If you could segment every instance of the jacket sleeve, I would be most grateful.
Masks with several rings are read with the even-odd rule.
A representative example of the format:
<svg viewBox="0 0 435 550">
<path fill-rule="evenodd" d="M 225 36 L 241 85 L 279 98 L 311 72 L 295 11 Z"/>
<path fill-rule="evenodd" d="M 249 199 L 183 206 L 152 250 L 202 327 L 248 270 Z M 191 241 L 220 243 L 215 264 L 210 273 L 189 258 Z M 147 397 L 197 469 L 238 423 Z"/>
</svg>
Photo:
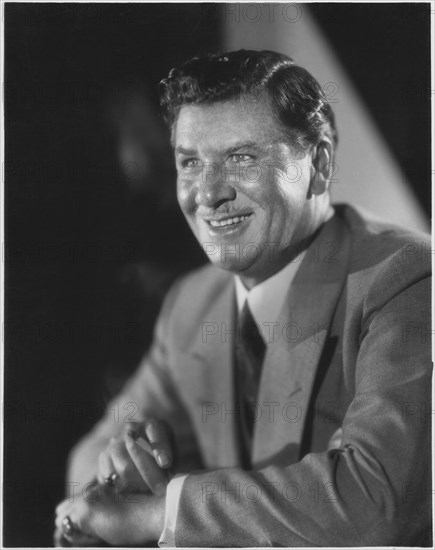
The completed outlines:
<svg viewBox="0 0 435 550">
<path fill-rule="evenodd" d="M 322 452 L 308 454 L 299 462 L 282 467 L 271 465 L 256 471 L 243 471 L 235 468 L 189 474 L 183 484 L 178 512 L 175 539 L 176 546 L 219 546 L 226 547 L 249 546 L 359 546 L 416 545 L 427 544 L 422 537 L 430 528 L 431 478 L 431 433 L 430 280 L 426 272 L 410 277 L 398 260 L 373 281 L 365 300 L 359 335 L 359 348 L 355 370 L 355 392 L 342 424 L 342 439 L 340 447 Z"/>
<path fill-rule="evenodd" d="M 129 380 L 120 394 L 116 396 L 108 406 L 104 416 L 89 433 L 84 436 L 72 450 L 69 457 L 67 478 L 69 483 L 77 483 L 81 486 L 94 479 L 97 471 L 98 457 L 107 445 L 111 437 L 121 434 L 128 422 L 142 420 L 148 415 L 155 416 L 166 421 L 172 428 L 175 435 L 177 449 L 183 452 L 177 457 L 178 467 L 182 471 L 189 471 L 200 466 L 196 443 L 187 413 L 179 398 L 168 367 L 168 353 L 167 348 L 170 337 L 168 333 L 168 322 L 181 282 L 177 282 L 170 290 L 165 300 L 155 328 L 152 346 L 135 373 Z"/>
</svg>

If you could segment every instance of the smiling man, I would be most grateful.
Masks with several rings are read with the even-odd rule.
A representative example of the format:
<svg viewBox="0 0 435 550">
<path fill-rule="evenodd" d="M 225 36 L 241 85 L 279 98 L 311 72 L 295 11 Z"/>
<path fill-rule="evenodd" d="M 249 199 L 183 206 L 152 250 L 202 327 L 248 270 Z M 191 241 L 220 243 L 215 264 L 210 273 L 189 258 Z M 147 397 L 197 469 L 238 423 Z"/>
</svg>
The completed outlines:
<svg viewBox="0 0 435 550">
<path fill-rule="evenodd" d="M 332 151 L 331 137 L 327 131 L 321 132 L 321 142 L 305 149 L 289 140 L 285 127 L 280 121 L 267 93 L 263 92 L 254 99 L 242 96 L 231 100 L 209 104 L 187 105 L 181 109 L 173 129 L 178 177 L 178 196 L 180 205 L 193 231 L 214 264 L 239 274 L 247 287 L 251 288 L 279 271 L 293 259 L 318 228 L 332 214 L 326 184 Z M 314 164 L 322 170 L 326 177 L 315 177 Z"/>
<path fill-rule="evenodd" d="M 161 546 L 311 546 L 430 545 L 430 421 L 431 399 L 429 243 L 427 237 L 365 217 L 351 206 L 330 204 L 329 180 L 337 139 L 333 113 L 321 89 L 311 75 L 286 56 L 273 52 L 240 51 L 195 58 L 172 70 L 162 84 L 162 105 L 171 130 L 178 175 L 177 190 L 179 203 L 194 234 L 213 264 L 180 279 L 169 293 L 156 326 L 154 344 L 135 375 L 94 430 L 76 446 L 70 458 L 69 479 L 78 492 L 57 507 L 57 543 L 140 545 L 158 539 Z M 138 410 L 135 424 L 127 428 L 113 418 L 114 405 L 120 410 Z"/>
</svg>

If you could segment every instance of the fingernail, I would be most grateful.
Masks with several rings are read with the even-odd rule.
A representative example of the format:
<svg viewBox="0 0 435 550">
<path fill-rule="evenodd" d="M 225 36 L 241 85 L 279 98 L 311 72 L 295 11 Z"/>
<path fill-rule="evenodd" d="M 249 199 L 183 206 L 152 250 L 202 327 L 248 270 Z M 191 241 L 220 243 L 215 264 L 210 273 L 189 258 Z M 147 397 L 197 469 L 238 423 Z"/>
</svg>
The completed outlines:
<svg viewBox="0 0 435 550">
<path fill-rule="evenodd" d="M 167 453 L 163 451 L 159 453 L 158 458 L 159 465 L 162 467 L 165 467 L 169 465 L 170 461 L 169 457 Z"/>
<path fill-rule="evenodd" d="M 139 434 L 132 429 L 130 429 L 127 431 L 127 435 L 132 439 L 135 441 L 139 438 Z"/>
</svg>

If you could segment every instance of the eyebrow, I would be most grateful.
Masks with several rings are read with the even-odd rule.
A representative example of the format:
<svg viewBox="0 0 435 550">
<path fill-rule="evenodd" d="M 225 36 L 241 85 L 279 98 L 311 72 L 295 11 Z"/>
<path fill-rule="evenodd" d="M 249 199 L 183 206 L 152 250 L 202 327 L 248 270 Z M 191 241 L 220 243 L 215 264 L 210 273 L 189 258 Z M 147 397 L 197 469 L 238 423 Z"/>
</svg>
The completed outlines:
<svg viewBox="0 0 435 550">
<path fill-rule="evenodd" d="M 224 151 L 225 154 L 230 154 L 235 152 L 241 149 L 258 149 L 258 145 L 255 142 L 251 141 L 245 141 L 243 142 L 239 142 L 231 146 L 231 147 Z"/>
<path fill-rule="evenodd" d="M 226 155 L 233 153 L 242 149 L 251 149 L 253 148 L 257 150 L 259 146 L 255 142 L 251 141 L 244 141 L 242 142 L 238 142 L 232 145 L 227 149 L 223 151 L 223 154 Z M 197 151 L 194 149 L 189 149 L 184 147 L 181 145 L 176 147 L 175 152 L 176 154 L 180 154 L 188 156 L 197 154 Z"/>
<path fill-rule="evenodd" d="M 185 156 L 197 154 L 196 153 L 196 150 L 192 149 L 187 149 L 180 145 L 175 148 L 175 153 L 180 154 L 187 155 Z"/>
</svg>

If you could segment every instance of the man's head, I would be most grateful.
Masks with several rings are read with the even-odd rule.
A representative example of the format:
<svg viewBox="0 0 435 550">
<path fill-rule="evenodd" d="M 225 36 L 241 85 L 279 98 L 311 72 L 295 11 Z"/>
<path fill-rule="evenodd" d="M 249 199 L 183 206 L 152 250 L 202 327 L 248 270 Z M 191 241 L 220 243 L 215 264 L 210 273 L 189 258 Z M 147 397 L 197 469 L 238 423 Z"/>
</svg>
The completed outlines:
<svg viewBox="0 0 435 550">
<path fill-rule="evenodd" d="M 171 129 L 178 174 L 178 197 L 180 205 L 192 229 L 212 262 L 221 267 L 240 274 L 249 286 L 267 278 L 280 269 L 294 257 L 325 219 L 330 209 L 328 187 L 329 171 L 337 138 L 333 114 L 320 86 L 307 71 L 282 54 L 244 50 L 192 59 L 177 69 L 173 69 L 162 83 L 161 103 Z"/>
</svg>

